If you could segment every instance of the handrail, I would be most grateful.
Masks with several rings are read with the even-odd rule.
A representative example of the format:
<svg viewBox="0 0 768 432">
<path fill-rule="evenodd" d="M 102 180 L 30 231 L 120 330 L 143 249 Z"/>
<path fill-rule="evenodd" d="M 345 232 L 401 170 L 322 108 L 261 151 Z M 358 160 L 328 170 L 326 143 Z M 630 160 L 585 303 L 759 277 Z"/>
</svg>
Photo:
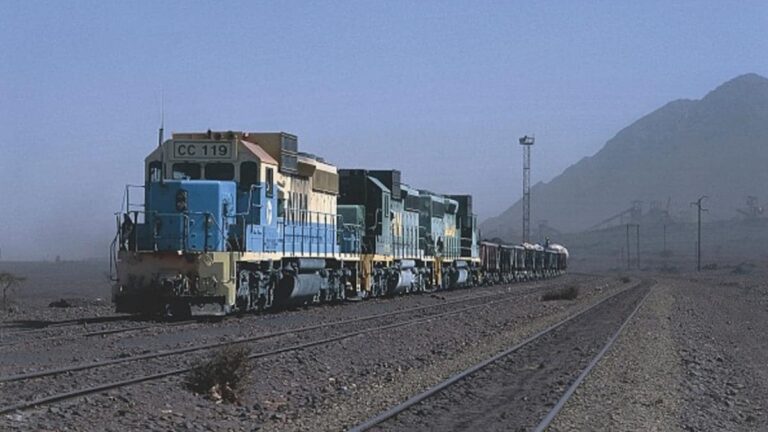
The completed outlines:
<svg viewBox="0 0 768 432">
<path fill-rule="evenodd" d="M 130 189 L 145 189 L 146 185 L 139 185 L 127 184 L 124 189 L 123 200 L 122 198 L 120 214 L 121 213 L 131 212 L 130 195 Z M 146 203 L 140 205 L 136 204 L 134 205 L 137 206 L 146 208 Z"/>
<path fill-rule="evenodd" d="M 297 213 L 302 216 L 298 220 L 290 221 L 284 218 L 278 218 L 278 225 L 282 227 L 283 243 L 283 253 L 285 253 L 286 241 L 289 234 L 295 247 L 295 242 L 301 238 L 302 244 L 309 238 L 310 242 L 310 252 L 324 253 L 328 256 L 329 250 L 328 242 L 333 242 L 330 246 L 330 253 L 335 256 L 339 243 L 344 237 L 339 235 L 347 232 L 354 233 L 351 252 L 362 253 L 362 239 L 364 231 L 364 225 L 343 222 L 343 217 L 339 214 L 309 210 L 297 209 Z M 182 247 L 186 250 L 189 246 L 190 223 L 195 216 L 202 216 L 206 218 L 205 239 L 206 245 L 203 249 L 208 250 L 208 237 L 209 229 L 207 224 L 212 222 L 217 232 L 220 233 L 225 243 L 230 240 L 226 238 L 226 226 L 209 211 L 165 212 L 142 210 L 132 210 L 130 213 L 136 223 L 139 215 L 145 216 L 145 223 L 152 219 L 159 217 L 178 217 L 183 219 Z M 223 217 L 233 217 L 242 224 L 244 231 L 247 224 L 246 218 L 251 212 L 237 212 L 228 214 Z M 118 233 L 113 244 L 120 247 L 120 217 L 126 214 L 125 207 L 119 212 L 115 212 Z M 244 250 L 247 244 L 245 234 L 235 246 L 239 250 Z M 304 226 L 323 223 L 325 228 L 318 228 L 317 233 L 312 226 L 307 234 Z M 134 228 L 133 233 L 134 237 L 133 246 L 138 251 L 138 230 Z M 265 207 L 261 204 L 254 204 L 251 200 L 249 209 L 260 209 Z M 153 242 L 157 245 L 157 240 L 164 237 L 153 234 Z M 302 229 L 302 234 L 296 232 L 299 224 Z M 287 233 L 286 227 L 291 226 L 291 234 Z M 325 243 L 321 249 L 320 240 Z M 328 224 L 329 219 L 335 223 Z M 332 239 L 329 233 L 334 233 Z M 253 189 L 259 188 L 254 185 Z"/>
<path fill-rule="evenodd" d="M 244 213 L 239 213 L 235 212 L 230 216 L 246 216 L 250 214 L 250 209 L 254 208 L 253 203 L 253 190 L 256 189 L 260 189 L 262 186 L 259 184 L 252 184 L 249 190 L 249 195 L 247 209 L 248 207 L 248 211 Z M 260 208 L 262 204 L 257 204 L 256 208 L 257 207 Z"/>
</svg>

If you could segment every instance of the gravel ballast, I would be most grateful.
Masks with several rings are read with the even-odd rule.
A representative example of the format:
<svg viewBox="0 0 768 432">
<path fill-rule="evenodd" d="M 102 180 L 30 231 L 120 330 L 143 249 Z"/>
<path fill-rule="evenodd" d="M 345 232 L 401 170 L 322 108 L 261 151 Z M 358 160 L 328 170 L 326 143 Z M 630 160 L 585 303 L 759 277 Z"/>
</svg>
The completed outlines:
<svg viewBox="0 0 768 432">
<path fill-rule="evenodd" d="M 611 351 L 585 381 L 550 427 L 554 431 L 591 430 L 631 431 L 642 430 L 673 431 L 761 431 L 768 430 L 768 348 L 765 343 L 765 336 L 768 332 L 768 287 L 763 274 L 736 275 L 726 270 L 672 278 L 660 276 L 649 298 Z"/>
<path fill-rule="evenodd" d="M 250 430 L 339 430 L 357 422 L 416 390 L 423 388 L 495 350 L 501 345 L 541 328 L 625 285 L 614 277 L 597 277 L 584 275 L 510 286 L 510 293 L 520 289 L 522 295 L 510 296 L 513 301 L 498 302 L 462 313 L 406 327 L 391 329 L 254 361 L 249 385 L 239 405 L 220 404 L 184 389 L 182 377 L 149 382 L 15 414 L 0 419 L 0 428 L 63 430 L 89 429 L 90 425 L 99 424 L 101 430 L 141 429 L 146 430 L 222 429 Z M 389 310 L 395 305 L 410 307 L 426 302 L 438 302 L 472 293 L 494 293 L 507 288 L 494 287 L 441 293 L 435 296 L 415 296 L 379 301 L 364 302 L 344 307 L 324 307 L 254 318 L 285 325 L 312 320 L 327 320 Z M 90 383 L 112 379 L 110 369 L 71 376 L 57 378 L 49 382 L 62 388 L 86 381 Z M 578 300 L 543 302 L 539 298 L 544 291 L 574 284 L 582 288 Z M 240 334 L 254 328 L 236 320 L 212 326 L 215 330 L 195 326 L 201 337 L 215 333 Z M 172 357 L 151 362 L 152 370 L 186 364 L 194 358 L 205 357 L 192 355 L 180 358 Z M 151 334 L 123 334 L 113 339 L 124 345 L 125 341 L 138 338 L 153 346 L 158 346 Z M 109 354 L 103 347 L 118 346 L 106 343 L 78 353 L 80 357 Z M 43 386 L 49 381 L 41 380 L 36 385 L 47 393 L 56 389 Z M 23 389 L 16 383 L 7 383 L 0 390 Z M 140 370 L 139 365 L 124 368 L 123 373 Z M 283 344 L 297 343 L 296 338 L 287 337 Z M 163 339 L 171 337 L 163 330 Z M 186 333 L 180 339 L 186 341 Z"/>
<path fill-rule="evenodd" d="M 136 322 L 110 322 L 54 328 L 18 335 L 28 321 L 41 322 L 110 315 L 109 307 L 98 302 L 64 309 L 46 307 L 57 297 L 40 298 L 37 303 L 22 304 L 21 312 L 5 315 L 0 323 L 0 376 L 192 345 L 418 307 L 444 304 L 429 313 L 406 312 L 401 316 L 304 333 L 294 333 L 250 345 L 254 352 L 283 347 L 358 329 L 383 327 L 391 323 L 467 306 L 445 304 L 465 296 L 508 294 L 510 301 L 487 303 L 482 298 L 466 304 L 483 304 L 478 308 L 408 326 L 376 331 L 322 345 L 254 360 L 246 389 L 238 404 L 221 403 L 188 390 L 181 375 L 0 416 L 0 430 L 83 431 L 178 430 L 341 431 L 351 427 L 417 393 L 636 282 L 650 277 L 658 281 L 649 297 L 603 360 L 598 364 L 552 424 L 550 430 L 672 431 L 679 430 L 768 431 L 768 348 L 764 342 L 768 329 L 768 274 L 763 267 L 748 264 L 694 274 L 635 274 L 627 283 L 620 274 L 595 275 L 571 274 L 552 280 L 359 302 L 334 306 L 325 306 L 179 326 L 153 325 L 143 330 L 83 338 L 83 333 L 135 326 Z M 4 403 L 72 388 L 100 384 L 121 377 L 185 366 L 210 356 L 213 352 L 198 352 L 25 382 L 0 383 L 0 396 Z M 542 294 L 565 290 L 578 286 L 577 298 L 541 301 Z"/>
</svg>

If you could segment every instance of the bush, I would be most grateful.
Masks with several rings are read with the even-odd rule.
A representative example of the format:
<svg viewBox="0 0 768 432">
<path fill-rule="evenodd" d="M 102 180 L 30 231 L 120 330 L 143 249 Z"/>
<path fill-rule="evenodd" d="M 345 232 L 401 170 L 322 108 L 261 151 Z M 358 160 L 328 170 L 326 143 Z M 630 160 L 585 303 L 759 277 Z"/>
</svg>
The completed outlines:
<svg viewBox="0 0 768 432">
<path fill-rule="evenodd" d="M 71 303 L 64 299 L 59 299 L 61 300 L 54 301 L 50 303 L 49 303 L 48 307 L 53 308 L 68 308 L 73 307 Z"/>
<path fill-rule="evenodd" d="M 619 279 L 620 282 L 625 283 L 625 284 L 630 282 L 631 280 L 631 278 L 627 276 L 621 276 Z"/>
<path fill-rule="evenodd" d="M 577 298 L 579 290 L 578 287 L 573 286 L 569 286 L 564 288 L 548 292 L 543 295 L 541 299 L 542 301 L 563 300 L 572 300 Z"/>
<path fill-rule="evenodd" d="M 663 273 L 669 273 L 674 274 L 679 273 L 679 268 L 676 266 L 672 266 L 664 265 L 663 267 L 659 268 L 659 271 Z"/>
<path fill-rule="evenodd" d="M 14 293 L 14 287 L 24 281 L 26 278 L 17 276 L 11 273 L 7 272 L 0 272 L 0 287 L 2 290 L 2 309 L 8 309 L 9 305 L 9 294 Z"/>
<path fill-rule="evenodd" d="M 206 361 L 200 361 L 193 367 L 186 380 L 186 387 L 196 393 L 204 395 L 217 402 L 223 401 L 231 403 L 238 403 L 250 375 L 250 366 L 248 358 L 250 353 L 248 348 L 241 346 L 228 346 L 219 351 Z"/>
<path fill-rule="evenodd" d="M 741 263 L 736 266 L 731 272 L 731 274 L 747 274 L 751 273 L 751 270 L 749 265 L 744 263 Z"/>
</svg>

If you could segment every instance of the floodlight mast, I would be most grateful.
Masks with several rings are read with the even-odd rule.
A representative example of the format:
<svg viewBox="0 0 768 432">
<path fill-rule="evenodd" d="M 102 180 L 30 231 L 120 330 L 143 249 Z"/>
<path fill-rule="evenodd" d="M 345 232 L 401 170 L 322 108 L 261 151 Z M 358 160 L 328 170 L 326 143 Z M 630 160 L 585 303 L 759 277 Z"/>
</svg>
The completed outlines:
<svg viewBox="0 0 768 432">
<path fill-rule="evenodd" d="M 534 136 L 526 136 L 519 138 L 519 143 L 523 148 L 523 217 L 522 242 L 526 243 L 530 242 L 530 179 L 531 157 L 531 148 L 534 144 L 535 140 Z"/>
</svg>

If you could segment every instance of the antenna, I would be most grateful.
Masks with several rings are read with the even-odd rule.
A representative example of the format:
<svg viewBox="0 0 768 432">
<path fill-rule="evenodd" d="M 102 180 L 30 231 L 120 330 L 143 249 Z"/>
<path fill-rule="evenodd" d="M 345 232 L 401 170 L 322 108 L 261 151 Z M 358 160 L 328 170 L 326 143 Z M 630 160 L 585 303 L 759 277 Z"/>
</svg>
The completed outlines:
<svg viewBox="0 0 768 432">
<path fill-rule="evenodd" d="M 165 163 L 164 150 L 162 146 L 164 139 L 164 90 L 163 88 L 161 99 L 161 122 L 160 127 L 158 133 L 158 147 L 160 148 L 161 156 L 161 162 L 160 183 L 163 184 L 165 175 Z"/>
<path fill-rule="evenodd" d="M 161 99 L 161 122 L 159 130 L 158 141 L 158 146 L 161 147 L 164 139 L 164 90 L 163 88 Z"/>
</svg>

